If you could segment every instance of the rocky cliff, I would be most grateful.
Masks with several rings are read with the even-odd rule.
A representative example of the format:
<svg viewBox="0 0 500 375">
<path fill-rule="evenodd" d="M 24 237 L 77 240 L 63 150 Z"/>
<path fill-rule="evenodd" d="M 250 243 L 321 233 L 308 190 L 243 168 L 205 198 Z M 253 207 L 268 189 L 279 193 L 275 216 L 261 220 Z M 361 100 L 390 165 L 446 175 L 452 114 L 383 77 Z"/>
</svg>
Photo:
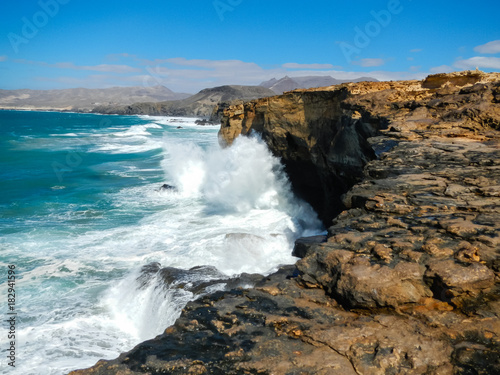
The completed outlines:
<svg viewBox="0 0 500 375">
<path fill-rule="evenodd" d="M 497 74 L 487 75 L 480 72 L 470 72 L 456 75 L 434 75 L 423 81 L 349 83 L 325 88 L 292 91 L 280 96 L 265 98 L 225 108 L 220 133 L 222 144 L 230 144 L 239 134 L 259 133 L 275 154 L 281 158 L 297 194 L 312 204 L 327 226 L 343 208 L 341 197 L 353 184 L 362 178 L 364 165 L 375 157 L 375 152 L 381 151 L 386 146 L 373 150 L 367 140 L 381 130 L 404 128 L 406 132 L 444 127 L 455 133 L 481 128 L 487 125 L 498 127 L 498 108 L 496 104 L 497 86 L 488 82 L 496 79 Z"/>
<path fill-rule="evenodd" d="M 325 223 L 329 223 L 328 235 L 298 240 L 293 253 L 302 259 L 294 266 L 283 267 L 279 272 L 256 282 L 254 288 L 230 290 L 209 295 L 188 304 L 175 324 L 159 336 L 142 344 L 112 361 L 100 361 L 92 369 L 77 371 L 72 374 L 400 374 L 500 374 L 500 78 L 498 74 L 463 72 L 449 75 L 433 75 L 422 81 L 348 84 L 320 89 L 294 91 L 281 96 L 258 100 L 226 108 L 221 129 L 221 140 L 228 145 L 240 134 L 259 133 L 286 165 L 295 188 L 320 209 Z"/>
</svg>

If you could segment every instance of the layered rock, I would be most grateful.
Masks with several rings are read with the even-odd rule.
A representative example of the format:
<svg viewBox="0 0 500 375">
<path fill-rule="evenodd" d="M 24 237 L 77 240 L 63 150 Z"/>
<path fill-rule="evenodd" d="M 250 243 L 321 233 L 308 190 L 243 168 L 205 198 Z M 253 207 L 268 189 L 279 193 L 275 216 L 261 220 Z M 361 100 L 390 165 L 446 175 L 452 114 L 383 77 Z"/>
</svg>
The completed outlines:
<svg viewBox="0 0 500 375">
<path fill-rule="evenodd" d="M 439 75 L 430 76 L 423 81 L 381 82 L 350 83 L 324 88 L 291 91 L 286 94 L 225 107 L 220 133 L 222 145 L 230 144 L 240 134 L 259 133 L 276 156 L 281 158 L 297 195 L 310 202 L 326 225 L 344 208 L 339 197 L 362 178 L 364 165 L 375 158 L 375 153 L 366 140 L 387 127 L 408 131 L 443 128 L 443 131 L 458 133 L 487 126 L 498 128 L 498 102 L 499 98 L 498 74 L 487 74 L 480 72 L 469 72 L 461 74 Z M 463 84 L 468 87 L 457 86 Z"/>
<path fill-rule="evenodd" d="M 500 147 L 499 76 L 473 72 L 463 74 L 433 76 L 424 81 L 368 83 L 296 92 L 227 109 L 221 133 L 228 144 L 237 135 L 258 131 L 276 154 L 292 164 L 302 159 L 305 167 L 340 177 L 339 168 L 360 164 L 360 181 L 346 191 L 338 200 L 342 212 L 329 224 L 328 235 L 298 241 L 294 252 L 301 260 L 258 282 L 250 289 L 235 289 L 206 296 L 188 304 L 175 324 L 159 336 L 142 344 L 112 361 L 101 361 L 89 370 L 76 371 L 72 374 L 284 374 L 500 374 Z M 347 155 L 330 155 L 331 148 L 349 144 L 354 150 L 343 147 Z M 364 153 L 369 144 L 378 157 Z M 336 143 L 337 134 L 344 134 L 345 143 Z M 313 108 L 307 117 L 300 108 Z M 321 127 L 321 102 L 325 119 Z"/>
</svg>

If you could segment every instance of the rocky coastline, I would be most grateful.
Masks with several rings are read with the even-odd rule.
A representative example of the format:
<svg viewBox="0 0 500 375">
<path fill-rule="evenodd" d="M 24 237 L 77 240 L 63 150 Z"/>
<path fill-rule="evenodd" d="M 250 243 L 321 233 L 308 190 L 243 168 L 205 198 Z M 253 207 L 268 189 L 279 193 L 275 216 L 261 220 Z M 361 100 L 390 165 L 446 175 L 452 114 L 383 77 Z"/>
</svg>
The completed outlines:
<svg viewBox="0 0 500 375">
<path fill-rule="evenodd" d="M 295 265 L 283 267 L 275 274 L 256 280 L 253 288 L 237 288 L 204 296 L 188 304 L 177 321 L 162 334 L 109 361 L 100 361 L 91 369 L 74 371 L 72 375 L 103 374 L 409 374 L 499 374 L 500 367 L 500 74 L 469 71 L 428 76 L 424 81 L 372 82 L 351 83 L 323 88 L 296 90 L 280 95 L 222 107 L 221 144 L 227 147 L 237 136 L 258 133 L 283 163 L 296 193 L 313 205 L 328 229 L 328 235 L 298 240 L 293 253 L 301 259 Z"/>
</svg>

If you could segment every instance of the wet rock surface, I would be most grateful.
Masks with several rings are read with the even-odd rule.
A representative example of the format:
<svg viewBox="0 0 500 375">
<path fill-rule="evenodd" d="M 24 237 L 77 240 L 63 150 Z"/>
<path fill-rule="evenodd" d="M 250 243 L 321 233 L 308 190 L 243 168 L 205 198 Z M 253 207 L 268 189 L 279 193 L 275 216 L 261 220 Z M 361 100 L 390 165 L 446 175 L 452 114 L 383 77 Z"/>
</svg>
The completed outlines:
<svg viewBox="0 0 500 375">
<path fill-rule="evenodd" d="M 113 361 L 100 361 L 92 369 L 76 371 L 72 374 L 340 374 L 500 374 L 500 147 L 499 82 L 486 82 L 483 75 L 464 77 L 457 75 L 431 77 L 423 83 L 364 83 L 351 86 L 352 95 L 342 106 L 358 106 L 362 118 L 375 117 L 388 125 L 372 137 L 365 137 L 379 156 L 363 164 L 362 179 L 339 197 L 343 210 L 329 226 L 328 235 L 298 240 L 294 253 L 301 258 L 296 265 L 281 268 L 279 272 L 256 281 L 252 289 L 237 288 L 204 296 L 186 306 L 180 318 L 160 336 L 143 343 Z"/>
</svg>

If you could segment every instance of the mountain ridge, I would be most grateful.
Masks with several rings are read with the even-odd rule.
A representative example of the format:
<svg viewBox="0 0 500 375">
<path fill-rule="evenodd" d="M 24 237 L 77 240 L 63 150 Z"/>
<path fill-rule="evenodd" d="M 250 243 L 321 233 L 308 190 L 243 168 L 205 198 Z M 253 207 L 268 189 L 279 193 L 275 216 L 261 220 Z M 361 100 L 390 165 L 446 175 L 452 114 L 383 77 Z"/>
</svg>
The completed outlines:
<svg viewBox="0 0 500 375">
<path fill-rule="evenodd" d="M 231 102 L 235 100 L 249 100 L 276 95 L 272 90 L 259 86 L 227 85 L 211 88 L 207 88 L 202 90 L 196 94 L 182 100 L 158 102 L 140 102 L 129 105 L 121 106 L 97 106 L 92 112 L 104 114 L 135 115 L 146 115 L 200 117 L 207 118 L 211 116 L 214 109 L 219 103 L 226 102 Z"/>
<path fill-rule="evenodd" d="M 55 110 L 89 112 L 95 107 L 104 104 L 110 105 L 117 104 L 125 105 L 140 101 L 163 101 L 184 99 L 192 95 L 185 93 L 177 93 L 163 86 L 158 85 L 150 87 L 114 87 L 102 89 L 75 88 L 67 89 L 41 90 L 24 89 L 12 90 L 0 90 L 0 109 Z"/>
<path fill-rule="evenodd" d="M 290 91 L 297 89 L 304 89 L 324 87 L 346 83 L 351 82 L 355 83 L 364 81 L 377 82 L 379 81 L 377 79 L 370 77 L 360 77 L 353 80 L 341 80 L 328 76 L 311 76 L 289 77 L 288 75 L 280 79 L 273 78 L 267 81 L 261 82 L 260 86 L 268 88 L 275 92 L 277 94 L 282 94 L 283 92 Z"/>
</svg>

